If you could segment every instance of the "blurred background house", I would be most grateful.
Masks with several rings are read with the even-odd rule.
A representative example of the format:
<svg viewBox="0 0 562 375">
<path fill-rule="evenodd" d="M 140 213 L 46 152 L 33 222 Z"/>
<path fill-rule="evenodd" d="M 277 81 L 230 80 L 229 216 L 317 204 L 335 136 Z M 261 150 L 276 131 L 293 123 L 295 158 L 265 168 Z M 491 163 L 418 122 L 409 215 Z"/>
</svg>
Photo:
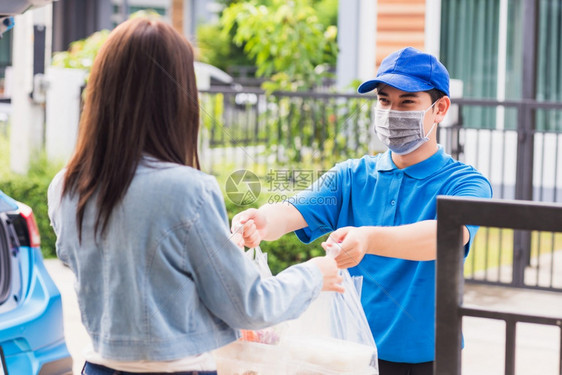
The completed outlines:
<svg viewBox="0 0 562 375">
<path fill-rule="evenodd" d="M 0 39 L 0 155 L 10 162 L 10 174 L 0 170 L 3 188 L 15 185 L 14 192 L 25 192 L 22 201 L 44 196 L 52 174 L 43 167 L 41 188 L 20 189 L 17 177 L 28 172 L 33 153 L 39 150 L 49 155 L 68 157 L 76 137 L 84 72 L 75 70 L 72 76 L 59 77 L 51 65 L 53 52 L 67 50 L 72 42 L 86 38 L 98 30 L 111 29 L 135 12 L 146 8 L 155 11 L 195 44 L 200 60 L 212 65 L 205 67 L 206 86 L 199 75 L 201 115 L 201 152 L 203 169 L 219 178 L 237 169 L 249 168 L 265 179 L 287 177 L 286 184 L 298 185 L 290 171 L 313 171 L 319 175 L 337 161 L 381 151 L 375 147 L 376 136 L 370 127 L 375 95 L 356 95 L 357 82 L 373 77 L 382 59 L 393 51 L 409 45 L 436 55 L 447 67 L 455 84 L 453 92 L 457 115 L 438 129 L 439 142 L 456 158 L 477 168 L 492 181 L 495 198 L 515 199 L 562 203 L 562 8 L 561 0 L 136 0 L 56 0 L 50 5 L 16 18 L 16 26 Z M 237 4 L 261 4 L 292 7 L 289 13 L 294 16 L 297 6 L 309 5 L 326 39 L 337 37 L 337 45 L 312 71 L 316 74 L 330 73 L 319 83 L 293 90 L 263 90 L 271 76 L 258 74 L 257 58 L 248 56 L 242 45 L 233 42 L 235 32 L 225 35 L 219 22 L 227 9 Z M 482 227 L 465 264 L 465 279 L 475 282 L 562 291 L 562 239 L 560 235 Z M 313 248 L 280 242 L 274 258 L 280 270 L 296 259 L 309 257 Z M 44 227 L 45 249 L 54 254 L 54 236 L 50 232 L 45 208 L 38 217 Z M 287 72 L 304 59 L 289 54 Z M 259 34 L 262 42 L 273 44 L 275 35 Z M 231 213 L 242 208 L 226 202 Z M 310 30 L 312 22 L 301 27 Z M 275 47 L 287 48 L 280 42 Z"/>
<path fill-rule="evenodd" d="M 405 46 L 412 46 L 429 52 L 439 57 L 449 69 L 452 77 L 463 81 L 463 96 L 470 98 L 489 98 L 504 100 L 528 98 L 551 101 L 562 100 L 561 28 L 562 18 L 562 4 L 556 0 L 348 0 L 339 2 L 338 37 L 340 52 L 338 63 L 338 74 L 346 77 L 338 87 L 343 88 L 353 79 L 365 79 L 373 74 L 381 60 L 392 51 Z M 101 29 L 111 29 L 132 13 L 141 9 L 152 9 L 170 21 L 191 40 L 197 43 L 197 26 L 217 21 L 222 9 L 230 1 L 210 0 L 57 0 L 52 5 L 52 36 L 52 52 L 66 50 L 73 41 L 82 39 Z M 13 65 L 13 29 L 0 40 L 0 94 L 6 90 L 6 69 Z M 489 122 L 497 116 L 494 110 L 473 111 L 471 115 Z M 246 71 L 252 71 L 252 67 L 247 67 Z"/>
<path fill-rule="evenodd" d="M 525 175 L 541 180 L 530 183 L 547 189 L 541 191 L 543 198 L 557 199 L 557 191 L 562 185 L 562 173 L 557 173 L 562 156 L 557 153 L 558 134 L 562 129 L 562 111 L 520 106 L 526 101 L 561 102 L 562 96 L 562 2 L 554 0 L 310 0 L 319 21 L 328 32 L 330 24 L 337 27 L 337 58 L 327 61 L 336 77 L 312 88 L 311 92 L 353 92 L 357 81 L 372 78 L 382 59 L 392 51 L 409 45 L 435 54 L 447 67 L 456 84 L 452 95 L 464 99 L 455 101 L 462 107 L 449 123 L 463 129 L 462 134 L 456 128 L 449 131 L 448 151 L 483 170 L 503 192 L 504 197 L 533 198 L 533 186 L 517 188 L 515 181 Z M 19 30 L 11 29 L 0 41 L 0 92 L 4 95 L 2 101 L 9 103 L 14 89 L 19 90 L 21 98 L 33 97 L 35 104 L 23 100 L 19 101 L 33 109 L 43 106 L 45 99 L 38 88 L 46 88 L 36 76 L 43 74 L 50 64 L 50 57 L 53 52 L 66 50 L 72 42 L 87 37 L 97 30 L 113 28 L 134 12 L 149 8 L 169 21 L 192 41 L 199 51 L 199 58 L 233 75 L 235 87 L 258 88 L 267 77 L 256 77 L 256 60 L 248 57 L 242 47 L 234 45 L 232 34 L 225 37 L 218 22 L 225 9 L 242 2 L 234 0 L 58 0 L 49 6 L 30 12 L 29 38 L 34 42 L 25 54 L 28 58 L 16 68 L 28 67 L 28 84 L 14 84 L 12 71 L 18 64 L 15 60 L 14 35 Z M 233 93 L 238 113 L 247 104 L 258 106 L 257 93 Z M 21 139 L 37 138 L 30 144 L 44 142 L 50 132 L 40 128 L 45 119 L 39 119 L 37 127 L 31 129 Z M 538 132 L 536 137 L 520 138 L 527 131 Z M 498 169 L 491 159 L 507 160 Z M 544 173 L 532 165 L 540 158 Z M 14 170 L 25 170 L 25 159 L 18 159 L 23 166 Z M 30 148 L 23 141 L 17 151 Z M 19 110 L 28 114 L 32 110 Z M 543 155 L 556 155 L 548 159 Z"/>
<path fill-rule="evenodd" d="M 217 3 L 211 0 L 140 0 L 56 0 L 47 11 L 51 14 L 52 22 L 51 35 L 46 37 L 51 40 L 51 52 L 67 50 L 72 42 L 85 38 L 97 31 L 104 29 L 112 29 L 134 12 L 147 9 L 155 11 L 171 22 L 174 21 L 174 25 L 193 40 L 198 24 L 212 21 L 218 17 L 217 15 L 221 8 Z M 5 99 L 11 95 L 5 90 L 10 83 L 5 81 L 6 75 L 13 63 L 13 37 L 14 31 L 10 30 L 0 40 L 0 95 Z M 35 43 L 41 44 L 41 40 L 35 39 Z M 45 12 L 41 9 L 33 12 Z M 176 9 L 174 17 L 172 15 L 174 9 Z"/>
<path fill-rule="evenodd" d="M 562 131 L 562 112 L 553 110 L 522 111 L 517 105 L 498 105 L 498 103 L 528 101 L 561 102 L 562 96 L 562 2 L 554 0 L 309 0 L 322 27 L 337 26 L 337 58 L 327 62 L 334 65 L 325 71 L 335 72 L 335 78 L 314 87 L 311 92 L 353 92 L 358 81 L 372 78 L 382 59 L 392 51 L 409 45 L 435 54 L 447 67 L 456 84 L 452 95 L 464 98 L 463 106 L 449 123 L 464 128 L 462 135 L 456 130 L 451 131 L 448 151 L 481 168 L 505 190 L 505 197 L 531 198 L 533 187 L 526 188 L 526 193 L 517 194 L 515 184 L 518 174 L 533 175 L 533 158 L 523 155 L 536 153 L 535 140 L 528 138 L 524 147 L 517 135 L 523 127 L 545 133 L 539 133 L 543 155 L 557 155 L 557 132 Z M 28 13 L 28 34 L 22 38 L 32 38 L 33 44 L 25 53 L 26 59 L 17 69 L 27 68 L 27 84 L 14 84 L 13 69 L 18 64 L 15 60 L 14 36 L 19 30 L 11 29 L 0 41 L 0 90 L 5 112 L 15 109 L 9 103 L 14 89 L 19 90 L 22 106 L 21 113 L 37 112 L 37 124 L 20 137 L 18 152 L 45 141 L 49 134 L 60 134 L 43 129 L 40 106 L 44 106 L 45 96 L 39 89 L 49 86 L 34 78 L 46 72 L 53 52 L 66 50 L 72 42 L 84 38 L 101 29 L 111 29 L 138 10 L 149 9 L 155 11 L 191 40 L 198 49 L 200 59 L 218 67 L 232 75 L 237 86 L 258 88 L 268 77 L 256 76 L 256 59 L 249 58 L 242 47 L 232 42 L 233 34 L 225 36 L 218 21 L 226 8 L 241 2 L 236 0 L 58 0 L 51 5 Z M 535 173 L 533 177 L 545 180 L 535 184 L 549 187 L 542 193 L 554 199 L 562 180 L 562 173 Z M 247 98 L 242 105 L 258 103 L 256 93 L 235 94 L 234 100 L 240 111 L 241 97 Z M 544 159 L 545 170 L 557 171 L 559 160 L 535 155 Z M 500 169 L 488 162 L 496 158 L 521 161 L 503 164 Z M 470 99 L 492 101 L 496 104 L 466 104 Z M 21 165 L 14 170 L 24 171 L 28 163 L 22 158 L 17 159 Z M 502 144 L 501 155 L 496 155 L 498 142 Z M 30 103 L 26 99 L 31 93 L 36 104 Z M 473 132 L 473 130 L 491 130 L 496 133 Z M 13 126 L 15 132 L 24 129 Z M 515 153 L 525 147 L 525 153 Z M 18 119 L 17 123 L 29 123 Z"/>
</svg>

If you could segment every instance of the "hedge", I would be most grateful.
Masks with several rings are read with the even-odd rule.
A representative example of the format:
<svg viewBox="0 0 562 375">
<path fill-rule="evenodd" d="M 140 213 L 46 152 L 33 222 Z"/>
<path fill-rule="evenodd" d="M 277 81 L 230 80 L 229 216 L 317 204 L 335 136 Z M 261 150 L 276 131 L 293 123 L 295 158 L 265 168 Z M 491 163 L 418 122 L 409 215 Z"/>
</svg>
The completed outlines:
<svg viewBox="0 0 562 375">
<path fill-rule="evenodd" d="M 58 170 L 57 166 L 47 164 L 44 158 L 40 158 L 35 164 L 31 166 L 30 172 L 25 176 L 14 174 L 3 175 L 0 189 L 12 198 L 25 204 L 32 208 L 36 219 L 41 237 L 41 245 L 43 256 L 48 258 L 56 256 L 55 249 L 56 236 L 53 231 L 48 217 L 47 202 L 47 192 L 50 182 Z"/>
</svg>

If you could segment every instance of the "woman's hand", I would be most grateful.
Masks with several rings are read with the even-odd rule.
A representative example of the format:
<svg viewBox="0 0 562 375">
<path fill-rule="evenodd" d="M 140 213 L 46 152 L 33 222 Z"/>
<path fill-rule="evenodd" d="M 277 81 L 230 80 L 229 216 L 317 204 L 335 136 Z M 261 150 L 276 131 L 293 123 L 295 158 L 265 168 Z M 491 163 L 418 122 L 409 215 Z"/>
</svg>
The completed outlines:
<svg viewBox="0 0 562 375">
<path fill-rule="evenodd" d="M 343 293 L 345 289 L 340 285 L 343 281 L 343 277 L 339 274 L 339 270 L 336 261 L 332 257 L 328 256 L 318 257 L 313 258 L 308 261 L 316 265 L 320 270 L 323 276 L 323 291 L 333 291 Z"/>
</svg>

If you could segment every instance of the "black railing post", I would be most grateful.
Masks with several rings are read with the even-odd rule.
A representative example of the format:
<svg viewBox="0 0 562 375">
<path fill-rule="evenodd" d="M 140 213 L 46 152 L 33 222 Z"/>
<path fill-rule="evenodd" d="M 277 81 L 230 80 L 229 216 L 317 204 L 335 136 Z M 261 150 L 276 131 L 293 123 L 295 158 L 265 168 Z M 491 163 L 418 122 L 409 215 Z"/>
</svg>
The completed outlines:
<svg viewBox="0 0 562 375">
<path fill-rule="evenodd" d="M 460 197 L 441 197 L 437 198 L 437 215 L 438 219 L 436 277 L 435 366 L 434 375 L 461 375 L 461 342 L 462 316 L 468 316 L 506 321 L 505 364 L 505 375 L 515 374 L 516 354 L 516 327 L 519 322 L 524 323 L 541 324 L 562 327 L 562 316 L 527 315 L 496 310 L 468 308 L 462 305 L 463 288 L 462 271 L 462 256 L 464 252 L 461 235 L 462 225 L 476 225 L 484 227 L 509 228 L 523 230 L 562 232 L 562 205 L 549 203 L 511 200 L 465 198 Z M 559 360 L 562 368 L 562 348 Z"/>
<path fill-rule="evenodd" d="M 515 198 L 519 200 L 533 200 L 533 170 L 534 148 L 535 114 L 535 109 L 527 105 L 518 106 L 518 124 L 517 128 L 518 134 L 516 181 L 515 192 Z M 538 30 L 538 0 L 524 0 L 523 9 L 525 16 L 525 33 L 523 33 L 523 46 L 529 53 L 523 53 L 522 100 L 535 100 L 536 94 L 536 58 Z M 512 283 L 516 286 L 523 286 L 525 268 L 530 262 L 531 233 L 527 231 L 514 231 L 514 251 Z"/>
<path fill-rule="evenodd" d="M 437 240 L 438 246 L 436 264 L 436 316 L 435 327 L 436 331 L 435 350 L 435 365 L 434 374 L 461 375 L 461 369 L 459 365 L 461 361 L 462 329 L 462 318 L 459 312 L 459 308 L 462 304 L 464 281 L 462 270 L 463 259 L 462 252 L 463 245 L 462 230 L 462 223 L 458 214 L 448 209 L 451 205 L 445 206 L 438 198 L 437 207 L 438 218 L 446 218 L 446 220 L 438 220 L 438 227 Z"/>
<path fill-rule="evenodd" d="M 518 104 L 517 154 L 515 190 L 515 199 L 520 200 L 533 200 L 533 171 L 534 137 L 532 129 L 534 126 L 534 111 L 530 107 L 523 104 Z M 513 252 L 512 285 L 520 287 L 525 285 L 524 278 L 525 270 L 530 261 L 531 235 L 530 231 L 514 230 Z"/>
<path fill-rule="evenodd" d="M 516 355 L 516 325 L 517 321 L 514 319 L 505 319 L 506 327 L 506 335 L 505 339 L 506 341 L 505 346 L 506 350 L 505 357 L 505 375 L 515 375 Z"/>
</svg>

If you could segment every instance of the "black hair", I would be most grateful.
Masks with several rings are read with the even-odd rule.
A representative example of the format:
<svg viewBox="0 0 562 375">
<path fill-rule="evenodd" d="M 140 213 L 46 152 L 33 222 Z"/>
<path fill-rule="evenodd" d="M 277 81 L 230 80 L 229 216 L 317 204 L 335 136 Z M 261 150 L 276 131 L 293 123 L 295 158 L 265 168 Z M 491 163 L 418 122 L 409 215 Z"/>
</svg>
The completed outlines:
<svg viewBox="0 0 562 375">
<path fill-rule="evenodd" d="M 434 88 L 426 91 L 422 91 L 427 93 L 430 95 L 432 103 L 434 103 L 438 100 L 445 96 L 447 96 L 448 95 L 439 90 Z M 377 93 L 378 87 L 378 85 L 377 85 L 374 90 L 375 90 L 375 93 Z"/>
<path fill-rule="evenodd" d="M 434 103 L 438 100 L 445 96 L 447 96 L 445 93 L 435 88 L 427 91 L 424 91 L 429 94 L 431 98 L 432 103 Z"/>
</svg>

